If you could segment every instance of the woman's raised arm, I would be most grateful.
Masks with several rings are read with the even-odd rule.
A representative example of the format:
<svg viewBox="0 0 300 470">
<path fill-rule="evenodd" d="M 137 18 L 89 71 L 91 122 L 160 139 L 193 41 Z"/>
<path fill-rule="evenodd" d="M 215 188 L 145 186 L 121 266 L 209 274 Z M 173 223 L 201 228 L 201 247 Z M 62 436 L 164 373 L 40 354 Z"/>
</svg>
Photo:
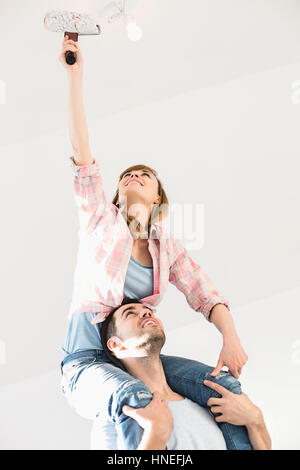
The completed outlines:
<svg viewBox="0 0 300 470">
<path fill-rule="evenodd" d="M 92 165 L 94 161 L 91 154 L 89 143 L 88 131 L 83 102 L 83 88 L 82 84 L 83 68 L 83 58 L 78 43 L 68 38 L 67 34 L 63 41 L 61 54 L 59 55 L 59 59 L 67 71 L 69 87 L 68 104 L 68 114 L 69 134 L 74 153 L 74 157 L 76 165 Z M 67 64 L 65 60 L 65 51 L 71 51 L 75 53 L 76 58 L 76 62 L 72 65 Z"/>
</svg>

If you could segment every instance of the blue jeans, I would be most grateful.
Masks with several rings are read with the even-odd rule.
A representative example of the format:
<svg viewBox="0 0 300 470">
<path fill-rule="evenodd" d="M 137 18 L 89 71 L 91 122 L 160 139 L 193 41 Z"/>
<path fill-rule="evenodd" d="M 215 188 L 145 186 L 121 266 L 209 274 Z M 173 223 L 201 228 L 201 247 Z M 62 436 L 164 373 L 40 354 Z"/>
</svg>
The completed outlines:
<svg viewBox="0 0 300 470">
<path fill-rule="evenodd" d="M 152 399 L 152 393 L 144 383 L 129 374 L 116 365 L 109 359 L 104 350 L 93 350 L 89 349 L 68 355 L 61 363 L 62 381 L 62 391 L 69 403 L 80 415 L 90 419 L 95 419 L 104 409 L 111 420 L 115 425 L 121 444 L 121 448 L 128 450 L 137 449 L 144 431 L 134 419 L 129 417 L 122 412 L 122 408 L 125 404 L 135 408 L 146 407 Z M 194 360 L 179 357 L 160 354 L 167 382 L 172 390 L 208 409 L 209 413 L 214 416 L 207 404 L 209 397 L 221 397 L 218 393 L 203 384 L 203 380 L 208 379 L 219 384 L 234 393 L 241 394 L 241 387 L 239 381 L 233 377 L 230 373 L 223 371 L 216 377 L 211 377 L 210 374 L 214 368 Z M 216 422 L 223 434 L 228 450 L 252 450 L 246 427 Z"/>
</svg>

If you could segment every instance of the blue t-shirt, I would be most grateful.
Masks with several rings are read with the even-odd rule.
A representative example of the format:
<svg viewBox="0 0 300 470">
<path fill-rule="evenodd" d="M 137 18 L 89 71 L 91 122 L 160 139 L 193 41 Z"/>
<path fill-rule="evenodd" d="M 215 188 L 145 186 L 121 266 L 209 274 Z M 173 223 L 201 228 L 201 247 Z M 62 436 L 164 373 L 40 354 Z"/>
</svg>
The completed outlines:
<svg viewBox="0 0 300 470">
<path fill-rule="evenodd" d="M 61 351 L 65 357 L 69 354 L 79 351 L 89 349 L 103 349 L 101 342 L 101 338 L 100 334 L 101 328 L 101 323 L 94 325 L 89 322 L 98 314 L 96 313 L 88 312 L 75 314 L 70 318 L 64 344 L 61 349 Z M 143 265 L 138 262 L 131 256 L 126 275 L 124 287 L 124 296 L 137 299 L 141 299 L 153 294 L 153 267 Z"/>
</svg>

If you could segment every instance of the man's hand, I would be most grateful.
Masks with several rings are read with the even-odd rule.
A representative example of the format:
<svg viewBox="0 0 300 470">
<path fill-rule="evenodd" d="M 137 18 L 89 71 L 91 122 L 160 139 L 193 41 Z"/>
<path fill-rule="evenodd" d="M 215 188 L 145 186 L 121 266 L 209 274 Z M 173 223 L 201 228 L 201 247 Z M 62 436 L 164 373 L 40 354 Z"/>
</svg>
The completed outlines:
<svg viewBox="0 0 300 470">
<path fill-rule="evenodd" d="M 135 409 L 129 406 L 125 405 L 122 410 L 124 414 L 136 420 L 141 427 L 146 431 L 150 433 L 154 428 L 156 433 L 162 436 L 166 436 L 167 440 L 170 435 L 173 427 L 173 416 L 166 400 L 164 400 L 160 392 L 154 391 L 152 401 L 145 407 Z"/>
<path fill-rule="evenodd" d="M 235 394 L 220 385 L 213 382 L 205 380 L 203 384 L 211 388 L 221 395 L 221 398 L 210 397 L 206 404 L 210 407 L 212 413 L 219 415 L 215 417 L 215 422 L 227 422 L 236 425 L 243 425 L 247 428 L 249 439 L 254 450 L 271 450 L 272 446 L 271 439 L 264 422 L 263 416 L 261 410 L 255 405 L 251 401 L 245 393 Z"/>
<path fill-rule="evenodd" d="M 223 366 L 227 366 L 231 374 L 237 379 L 238 379 L 241 373 L 243 367 L 247 361 L 248 357 L 241 345 L 239 340 L 237 336 L 233 336 L 223 341 L 223 345 L 218 361 L 217 365 L 214 370 L 211 374 L 211 376 L 216 376 L 221 370 Z"/>
<path fill-rule="evenodd" d="M 259 408 L 253 404 L 245 393 L 235 394 L 231 392 L 222 386 L 211 381 L 204 380 L 204 384 L 223 396 L 219 398 L 210 397 L 206 404 L 209 406 L 213 414 L 221 414 L 215 417 L 216 422 L 227 422 L 236 425 L 242 425 L 249 426 L 258 424 L 262 418 L 262 414 Z"/>
</svg>

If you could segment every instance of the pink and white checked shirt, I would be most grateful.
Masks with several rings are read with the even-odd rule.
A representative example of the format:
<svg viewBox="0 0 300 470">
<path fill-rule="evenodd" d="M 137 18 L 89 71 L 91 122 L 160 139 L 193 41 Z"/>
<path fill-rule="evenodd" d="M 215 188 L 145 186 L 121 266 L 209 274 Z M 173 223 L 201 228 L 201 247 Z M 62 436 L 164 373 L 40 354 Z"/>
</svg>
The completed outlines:
<svg viewBox="0 0 300 470">
<path fill-rule="evenodd" d="M 133 239 L 126 221 L 120 210 L 113 204 L 106 200 L 101 177 L 99 163 L 95 160 L 92 165 L 78 166 L 73 156 L 69 158 L 74 177 L 74 186 L 75 200 L 79 210 L 79 246 L 76 269 L 74 275 L 74 289 L 69 313 L 69 317 L 73 314 L 87 312 L 98 313 L 92 323 L 98 323 L 103 321 L 114 307 L 120 305 L 123 299 L 124 284 L 128 265 L 132 251 Z M 166 229 L 166 224 L 159 222 L 151 225 L 148 246 L 153 262 L 153 294 L 140 300 L 152 307 L 160 302 L 170 282 L 183 292 L 190 307 L 196 311 L 202 313 L 209 321 L 209 315 L 212 308 L 219 303 L 225 304 L 229 308 L 227 300 L 220 295 L 211 280 L 201 267 L 192 260 L 184 246 Z"/>
</svg>

